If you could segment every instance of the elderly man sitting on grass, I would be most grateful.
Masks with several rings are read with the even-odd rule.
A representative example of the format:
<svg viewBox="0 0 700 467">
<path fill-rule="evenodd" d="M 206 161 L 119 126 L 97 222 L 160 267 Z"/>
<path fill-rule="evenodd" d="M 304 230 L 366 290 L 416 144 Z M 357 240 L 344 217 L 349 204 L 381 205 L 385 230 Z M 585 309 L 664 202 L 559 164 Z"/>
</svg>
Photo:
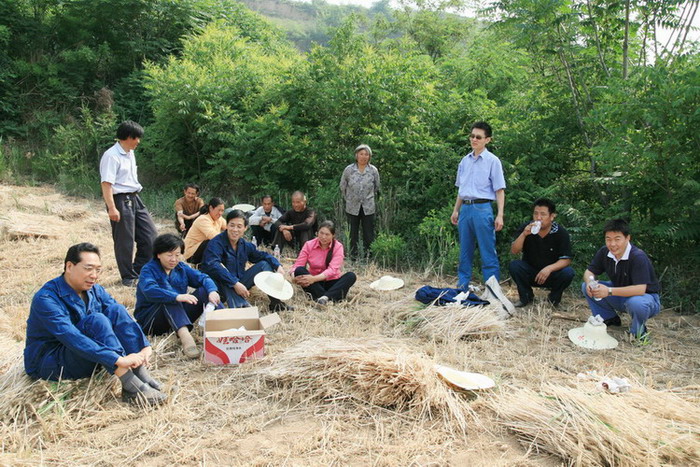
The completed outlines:
<svg viewBox="0 0 700 467">
<path fill-rule="evenodd" d="M 27 324 L 26 346 L 24 352 L 25 371 L 30 377 L 50 380 L 87 378 L 91 376 L 99 364 L 120 378 L 122 386 L 122 397 L 124 401 L 153 405 L 163 403 L 168 398 L 161 390 L 162 384 L 152 378 L 146 367 L 152 354 L 152 349 L 141 329 L 124 307 L 115 301 L 97 282 L 102 269 L 99 250 L 96 246 L 89 243 L 81 243 L 70 247 L 65 258 L 63 274 L 45 284 L 33 297 Z"/>
</svg>

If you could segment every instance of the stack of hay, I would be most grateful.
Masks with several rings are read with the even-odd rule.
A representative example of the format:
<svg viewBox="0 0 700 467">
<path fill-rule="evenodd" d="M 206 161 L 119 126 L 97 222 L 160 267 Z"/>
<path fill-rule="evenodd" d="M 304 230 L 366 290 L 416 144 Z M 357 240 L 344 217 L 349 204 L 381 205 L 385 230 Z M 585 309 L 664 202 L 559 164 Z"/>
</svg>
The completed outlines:
<svg viewBox="0 0 700 467">
<path fill-rule="evenodd" d="M 583 387 L 567 387 L 547 383 L 539 393 L 528 389 L 520 389 L 495 398 L 488 403 L 497 414 L 501 423 L 512 431 L 532 448 L 559 456 L 571 465 L 612 465 L 617 466 L 670 465 L 700 465 L 700 407 L 672 393 L 653 390 L 635 385 L 631 392 L 618 395 L 599 392 Z"/>
<path fill-rule="evenodd" d="M 443 342 L 453 342 L 465 338 L 482 338 L 504 332 L 505 322 L 498 315 L 500 306 L 494 305 L 467 307 L 430 305 L 423 309 L 405 312 L 398 316 L 401 321 L 409 324 L 413 335 Z"/>
<path fill-rule="evenodd" d="M 2 238 L 6 238 L 13 240 L 28 238 L 59 238 L 67 231 L 69 224 L 55 216 L 35 214 L 31 214 L 17 211 L 13 211 L 0 218 L 0 232 L 2 232 Z"/>
<path fill-rule="evenodd" d="M 420 354 L 414 353 L 400 341 L 380 338 L 370 339 L 338 339 L 314 338 L 303 342 L 275 357 L 270 367 L 261 370 L 264 377 L 269 381 L 280 386 L 285 394 L 296 396 L 310 396 L 314 398 L 339 400 L 350 398 L 371 404 L 430 418 L 442 417 L 448 426 L 455 426 L 465 433 L 467 426 L 467 416 L 473 414 L 466 401 L 438 378 L 433 361 Z"/>
</svg>

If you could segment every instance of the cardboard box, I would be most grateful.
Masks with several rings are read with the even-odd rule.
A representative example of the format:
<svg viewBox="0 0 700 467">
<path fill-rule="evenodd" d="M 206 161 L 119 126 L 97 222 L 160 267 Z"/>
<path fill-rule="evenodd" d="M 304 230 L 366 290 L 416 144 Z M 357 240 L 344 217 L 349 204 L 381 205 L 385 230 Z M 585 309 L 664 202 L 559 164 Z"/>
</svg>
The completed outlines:
<svg viewBox="0 0 700 467">
<path fill-rule="evenodd" d="M 262 358 L 265 354 L 264 349 L 266 330 L 273 326 L 281 321 L 277 313 L 271 314 L 261 317 L 257 307 L 215 310 L 205 312 L 204 341 L 204 361 L 214 364 L 237 364 Z M 243 326 L 245 330 L 237 330 Z"/>
</svg>

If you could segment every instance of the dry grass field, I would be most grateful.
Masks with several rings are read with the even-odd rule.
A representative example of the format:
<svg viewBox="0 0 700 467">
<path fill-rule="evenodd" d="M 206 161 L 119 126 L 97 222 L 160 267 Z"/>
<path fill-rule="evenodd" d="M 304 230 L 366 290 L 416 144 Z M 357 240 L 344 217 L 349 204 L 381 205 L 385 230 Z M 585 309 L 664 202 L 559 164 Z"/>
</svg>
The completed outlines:
<svg viewBox="0 0 700 467">
<path fill-rule="evenodd" d="M 624 342 L 619 327 L 610 331 L 621 343 L 611 351 L 589 351 L 573 346 L 566 333 L 589 316 L 583 299 L 568 294 L 555 318 L 551 308 L 539 302 L 506 322 L 479 326 L 479 320 L 465 320 L 458 309 L 423 310 L 413 299 L 415 289 L 424 284 L 448 286 L 454 279 L 404 274 L 405 288 L 384 294 L 368 288 L 371 282 L 387 272 L 368 265 L 357 269 L 358 280 L 347 302 L 318 309 L 297 293 L 291 302 L 297 310 L 282 315 L 282 323 L 268 333 L 266 359 L 238 366 L 214 367 L 183 359 L 174 335 L 151 339 L 156 353 L 152 373 L 166 383 L 170 401 L 163 407 L 144 410 L 119 402 L 120 384 L 103 370 L 89 380 L 54 383 L 30 380 L 23 372 L 22 351 L 29 304 L 38 287 L 62 271 L 62 260 L 69 245 L 88 240 L 100 246 L 105 270 L 100 283 L 132 311 L 135 289 L 121 287 L 112 250 L 108 219 L 101 203 L 63 196 L 48 187 L 0 186 L 0 268 L 3 276 L 0 301 L 0 465 L 450 465 L 465 466 L 604 465 L 609 466 L 700 465 L 700 318 L 666 311 L 649 322 L 653 342 L 643 347 Z M 492 376 L 498 386 L 476 394 L 457 393 L 448 388 L 431 370 L 435 363 Z M 597 391 L 596 381 L 578 378 L 577 374 L 591 371 L 601 376 L 626 377 L 633 383 L 631 392 L 615 395 Z M 171 220 L 160 220 L 159 230 L 172 230 Z M 266 301 L 258 292 L 253 299 L 266 311 Z M 514 299 L 515 290 L 505 284 L 505 292 Z"/>
</svg>

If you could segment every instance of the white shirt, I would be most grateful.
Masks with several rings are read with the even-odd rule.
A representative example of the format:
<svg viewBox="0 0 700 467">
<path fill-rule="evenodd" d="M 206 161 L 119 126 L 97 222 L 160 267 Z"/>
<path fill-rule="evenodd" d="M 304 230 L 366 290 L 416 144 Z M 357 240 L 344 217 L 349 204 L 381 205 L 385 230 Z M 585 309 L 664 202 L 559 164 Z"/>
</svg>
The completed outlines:
<svg viewBox="0 0 700 467">
<path fill-rule="evenodd" d="M 632 248 L 631 242 L 628 242 L 628 244 L 625 251 L 619 261 L 609 250 L 607 256 L 615 261 L 616 265 L 620 261 L 625 260 L 629 260 L 629 256 L 631 251 L 631 246 Z"/>
<path fill-rule="evenodd" d="M 137 166 L 134 153 L 133 151 L 126 152 L 118 142 L 103 154 L 100 163 L 100 168 L 101 182 L 107 182 L 111 184 L 113 194 L 140 192 L 143 186 L 138 182 L 137 171 Z"/>
<path fill-rule="evenodd" d="M 249 219 L 249 225 L 259 225 L 261 221 L 263 216 L 268 216 L 265 212 L 263 206 L 260 206 L 252 213 Z M 282 215 L 282 214 L 277 207 L 273 205 L 271 212 L 269 216 L 273 221 L 266 223 L 263 227 L 266 231 L 270 231 L 272 224 L 278 220 Z"/>
</svg>

